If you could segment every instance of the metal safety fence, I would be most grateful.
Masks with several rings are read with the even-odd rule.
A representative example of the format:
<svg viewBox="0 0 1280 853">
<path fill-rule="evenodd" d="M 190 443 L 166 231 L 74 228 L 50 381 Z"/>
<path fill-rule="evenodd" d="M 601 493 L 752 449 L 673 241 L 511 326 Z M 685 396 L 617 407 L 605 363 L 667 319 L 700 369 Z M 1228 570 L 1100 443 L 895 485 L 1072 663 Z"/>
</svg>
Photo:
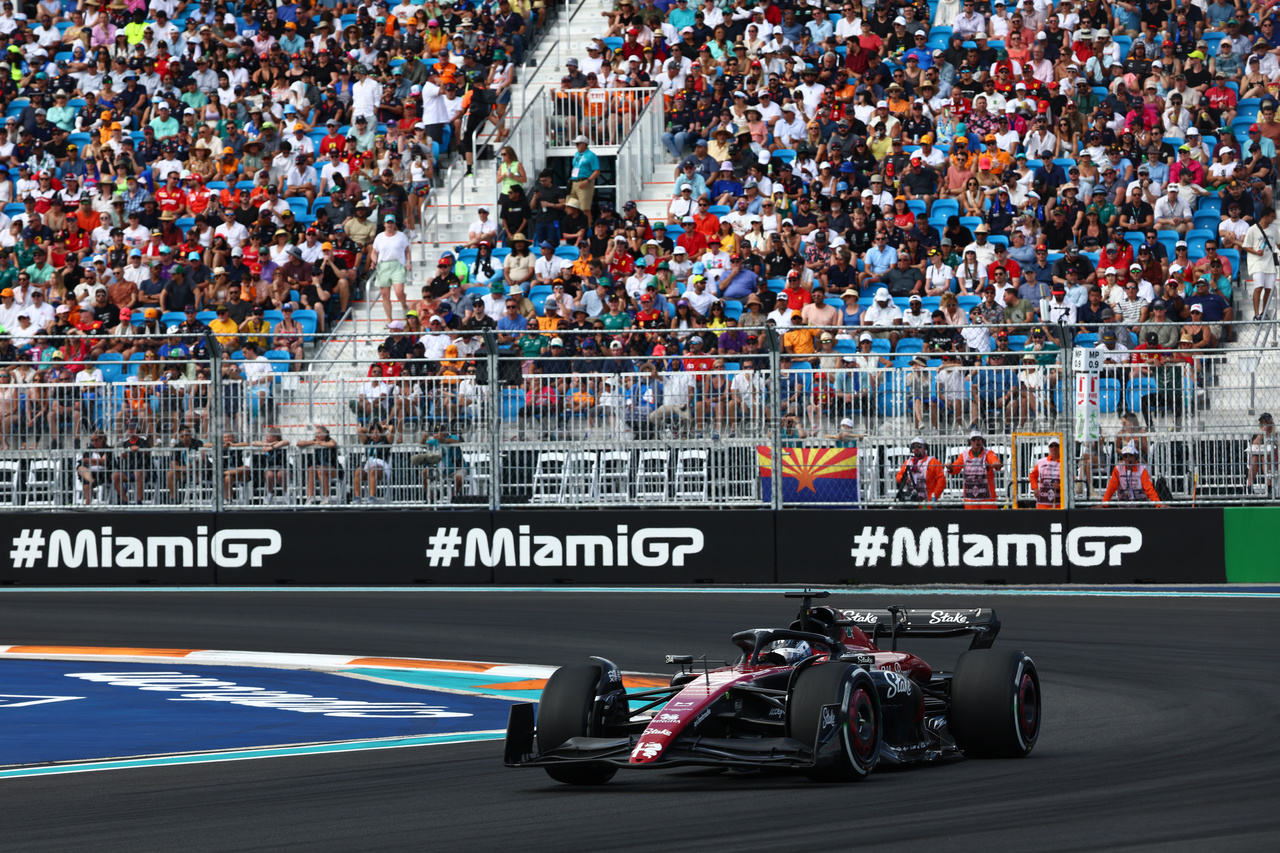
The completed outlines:
<svg viewBox="0 0 1280 853">
<path fill-rule="evenodd" d="M 548 99 L 546 144 L 552 148 L 572 148 L 574 138 L 585 136 L 591 149 L 612 148 L 622 145 L 657 91 L 653 88 L 586 88 L 582 89 L 549 89 L 544 96 Z"/>
<path fill-rule="evenodd" d="M 1274 427 L 1257 421 L 1280 395 L 1280 353 L 1268 347 L 1112 349 L 1062 328 L 1053 344 L 1011 326 L 990 351 L 943 350 L 918 337 L 860 339 L 865 329 L 723 329 L 718 330 L 550 330 L 508 334 L 485 330 L 419 335 L 420 353 L 407 336 L 328 336 L 309 358 L 155 339 L 124 342 L 127 350 L 66 361 L 47 351 L 35 360 L 0 363 L 0 506 L 6 509 L 97 506 L 234 509 L 239 507 L 367 504 L 392 507 L 639 506 L 835 507 L 917 505 L 918 496 L 899 488 L 918 436 L 940 464 L 933 506 L 964 505 L 970 433 L 983 433 L 996 507 L 1037 504 L 1031 475 L 1057 438 L 1060 481 L 1052 501 L 1081 507 L 1100 503 L 1125 447 L 1132 444 L 1166 505 L 1273 503 L 1280 465 Z M 1124 483 L 1109 503 L 1149 499 Z M 392 348 L 390 360 L 373 355 L 379 342 Z"/>
</svg>

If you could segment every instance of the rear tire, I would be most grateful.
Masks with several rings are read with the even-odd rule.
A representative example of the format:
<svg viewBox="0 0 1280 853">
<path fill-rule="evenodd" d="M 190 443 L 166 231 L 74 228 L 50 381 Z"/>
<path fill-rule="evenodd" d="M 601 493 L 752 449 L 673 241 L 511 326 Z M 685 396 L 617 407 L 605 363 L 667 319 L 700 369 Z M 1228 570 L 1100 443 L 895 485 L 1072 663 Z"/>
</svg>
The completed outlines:
<svg viewBox="0 0 1280 853">
<path fill-rule="evenodd" d="M 836 705 L 839 749 L 837 756 L 826 764 L 809 771 L 809 776 L 818 781 L 861 781 L 874 769 L 879 757 L 883 735 L 882 717 L 878 694 L 868 672 L 856 666 L 830 662 L 816 664 L 802 671 L 797 678 L 788 700 L 787 713 L 787 735 L 810 746 L 815 745 L 822 722 L 823 706 Z"/>
<path fill-rule="evenodd" d="M 538 707 L 536 732 L 538 753 L 558 748 L 571 738 L 596 736 L 600 726 L 595 700 L 602 669 L 597 665 L 576 665 L 559 668 L 548 680 Z M 578 785 L 599 785 L 608 781 L 617 773 L 617 768 L 606 764 L 593 763 L 550 765 L 545 768 L 551 778 L 562 783 Z"/>
<path fill-rule="evenodd" d="M 1038 673 L 1032 660 L 1023 651 L 984 649 L 965 652 L 957 662 L 951 683 L 951 704 L 947 725 L 965 756 L 983 758 L 1020 758 L 1030 754 L 1038 739 L 1041 719 L 1041 694 Z"/>
</svg>

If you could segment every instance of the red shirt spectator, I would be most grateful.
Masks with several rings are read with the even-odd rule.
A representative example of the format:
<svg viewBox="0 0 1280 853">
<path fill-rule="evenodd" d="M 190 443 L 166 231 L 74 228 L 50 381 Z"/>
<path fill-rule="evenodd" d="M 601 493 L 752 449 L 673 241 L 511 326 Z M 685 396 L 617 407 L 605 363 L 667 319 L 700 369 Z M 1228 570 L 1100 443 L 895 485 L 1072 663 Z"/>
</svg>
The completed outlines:
<svg viewBox="0 0 1280 853">
<path fill-rule="evenodd" d="M 709 212 L 705 213 L 697 213 L 693 214 L 695 230 L 703 235 L 709 240 L 713 238 L 718 234 L 720 222 L 717 216 Z"/>
<path fill-rule="evenodd" d="M 1224 84 L 1220 85 L 1215 85 L 1207 89 L 1204 96 L 1210 108 L 1220 111 L 1232 109 L 1237 103 L 1237 95 Z"/>
<path fill-rule="evenodd" d="M 1118 271 L 1123 270 L 1127 271 L 1133 260 L 1133 250 L 1131 244 L 1123 240 L 1112 240 L 1099 254 L 1099 261 L 1096 267 L 1100 270 L 1104 270 L 1109 267 L 1113 267 Z"/>
<path fill-rule="evenodd" d="M 1192 184 L 1203 184 L 1205 175 L 1205 169 L 1199 162 L 1188 159 L 1181 159 L 1170 166 L 1170 182 L 1175 184 L 1179 182 L 1180 176 L 1183 170 L 1189 170 L 1192 175 Z"/>
<path fill-rule="evenodd" d="M 691 259 L 697 259 L 706 251 L 709 245 L 707 238 L 702 233 L 689 229 L 677 239 L 677 245 L 684 247 L 687 251 L 688 255 Z"/>
<path fill-rule="evenodd" d="M 801 285 L 800 278 L 795 272 L 788 273 L 788 279 L 785 289 L 778 295 L 785 298 L 790 311 L 802 311 L 805 306 L 812 303 L 812 296 L 810 291 L 804 289 Z"/>
<path fill-rule="evenodd" d="M 1005 254 L 1006 260 L 1002 263 L 998 260 L 988 265 L 987 270 L 987 277 L 989 281 L 994 281 L 995 277 L 994 273 L 997 268 L 1004 268 L 1008 273 L 1010 282 L 1021 282 L 1021 272 L 1020 265 Z M 997 258 L 1001 257 L 998 253 Z"/>
<path fill-rule="evenodd" d="M 186 205 L 186 194 L 180 187 L 172 186 L 166 186 L 156 190 L 155 196 L 161 213 L 172 212 L 180 215 Z"/>
<path fill-rule="evenodd" d="M 187 194 L 187 206 L 193 216 L 199 215 L 207 211 L 212 201 L 213 193 L 198 178 L 194 180 L 194 185 Z"/>
</svg>

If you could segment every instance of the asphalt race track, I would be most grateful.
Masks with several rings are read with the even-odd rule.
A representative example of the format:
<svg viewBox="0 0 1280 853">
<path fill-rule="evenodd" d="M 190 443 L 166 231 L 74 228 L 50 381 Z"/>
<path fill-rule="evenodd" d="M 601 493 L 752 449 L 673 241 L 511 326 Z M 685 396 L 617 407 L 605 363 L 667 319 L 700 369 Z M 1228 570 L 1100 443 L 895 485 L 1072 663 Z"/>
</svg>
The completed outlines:
<svg viewBox="0 0 1280 853">
<path fill-rule="evenodd" d="M 602 789 L 575 789 L 553 783 L 540 771 L 503 769 L 499 742 L 57 776 L 0 781 L 3 850 L 507 850 L 835 850 L 910 842 L 995 850 L 1274 850 L 1280 837 L 1280 750 L 1274 730 L 1280 701 L 1280 599 L 984 597 L 903 597 L 907 606 L 993 604 L 1004 626 L 998 641 L 1031 653 L 1041 672 L 1046 703 L 1041 742 L 1027 761 L 969 761 L 877 774 L 861 785 L 823 786 L 787 776 L 715 775 L 700 770 L 622 773 Z M 660 672 L 663 653 L 732 654 L 727 637 L 737 629 L 787 623 L 794 603 L 770 595 L 422 592 L 401 593 L 0 593 L 0 642 L 257 650 L 450 658 L 545 664 L 577 663 L 596 652 L 630 670 Z M 922 650 L 927 660 L 948 669 L 961 646 L 941 640 Z M 897 603 L 881 597 L 839 596 L 836 603 L 853 608 Z"/>
</svg>

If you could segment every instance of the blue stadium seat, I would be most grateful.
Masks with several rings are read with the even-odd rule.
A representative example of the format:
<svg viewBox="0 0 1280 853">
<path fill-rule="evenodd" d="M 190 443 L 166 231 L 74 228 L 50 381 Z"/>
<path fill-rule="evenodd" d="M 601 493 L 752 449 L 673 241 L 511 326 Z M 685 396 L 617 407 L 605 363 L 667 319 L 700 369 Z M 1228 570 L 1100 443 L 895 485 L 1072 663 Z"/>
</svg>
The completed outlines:
<svg viewBox="0 0 1280 853">
<path fill-rule="evenodd" d="M 1144 377 L 1133 379 L 1129 385 L 1126 402 L 1129 411 L 1137 412 L 1141 410 L 1141 400 L 1144 395 L 1152 393 L 1156 391 L 1154 380 Z"/>
<path fill-rule="evenodd" d="M 102 372 L 105 381 L 112 383 L 121 381 L 126 370 L 121 353 L 110 352 L 101 354 L 96 361 L 96 365 Z"/>
<path fill-rule="evenodd" d="M 1102 378 L 1099 385 L 1099 405 L 1101 413 L 1109 414 L 1117 411 L 1121 397 L 1121 384 L 1118 379 L 1110 378 Z"/>
<path fill-rule="evenodd" d="M 711 214 L 714 214 L 719 217 L 728 215 L 731 211 L 730 207 L 726 205 L 711 205 L 708 209 Z"/>
<path fill-rule="evenodd" d="M 289 372 L 292 356 L 287 350 L 269 350 L 263 354 L 271 363 L 273 371 L 281 373 Z"/>
<path fill-rule="evenodd" d="M 959 205 L 957 199 L 937 199 L 932 203 L 931 214 L 931 218 L 940 215 L 959 215 Z"/>
<path fill-rule="evenodd" d="M 1196 209 L 1196 213 L 1212 212 L 1221 215 L 1221 210 L 1222 200 L 1217 197 L 1201 197 Z"/>
<path fill-rule="evenodd" d="M 300 309 L 294 311 L 294 319 L 303 327 L 303 337 L 305 342 L 311 342 L 314 338 L 318 324 L 318 318 L 316 312 L 310 309 Z"/>
<path fill-rule="evenodd" d="M 170 325 L 181 323 L 185 321 L 185 312 L 167 311 L 161 315 L 161 324 L 166 327 Z"/>
<path fill-rule="evenodd" d="M 554 253 L 556 256 L 572 260 L 577 260 L 580 254 L 579 249 L 575 246 L 562 245 L 557 247 Z"/>
</svg>

